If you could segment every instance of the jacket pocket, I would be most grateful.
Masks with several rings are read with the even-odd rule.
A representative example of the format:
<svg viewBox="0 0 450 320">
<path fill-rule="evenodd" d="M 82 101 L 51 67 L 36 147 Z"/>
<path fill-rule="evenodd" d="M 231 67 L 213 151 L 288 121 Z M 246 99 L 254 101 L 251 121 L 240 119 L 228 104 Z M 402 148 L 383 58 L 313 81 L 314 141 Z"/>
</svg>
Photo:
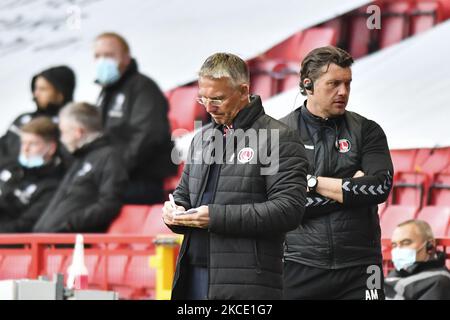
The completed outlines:
<svg viewBox="0 0 450 320">
<path fill-rule="evenodd" d="M 261 273 L 261 266 L 259 258 L 258 250 L 257 245 L 257 239 L 253 240 L 254 253 L 256 265 L 256 273 L 259 274 Z"/>
</svg>

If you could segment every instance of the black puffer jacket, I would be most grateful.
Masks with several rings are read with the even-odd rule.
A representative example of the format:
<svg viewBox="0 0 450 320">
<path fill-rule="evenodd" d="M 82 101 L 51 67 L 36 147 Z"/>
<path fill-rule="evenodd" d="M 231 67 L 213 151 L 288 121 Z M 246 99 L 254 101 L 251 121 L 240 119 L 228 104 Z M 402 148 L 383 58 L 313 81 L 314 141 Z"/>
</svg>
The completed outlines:
<svg viewBox="0 0 450 320">
<path fill-rule="evenodd" d="M 109 135 L 113 144 L 123 157 L 131 180 L 159 180 L 176 173 L 176 167 L 171 160 L 171 153 L 173 146 L 170 133 L 170 126 L 168 120 L 168 104 L 164 95 L 154 81 L 138 72 L 137 61 L 133 60 L 118 82 L 104 88 L 100 94 L 98 101 L 102 114 L 105 132 Z"/>
<path fill-rule="evenodd" d="M 262 164 L 261 157 L 271 150 L 271 138 L 270 131 L 266 137 L 258 133 L 261 140 L 254 155 L 255 163 L 239 163 L 241 146 L 224 155 L 228 161 L 219 165 L 219 176 L 212 203 L 208 205 L 210 214 L 208 257 L 209 279 L 208 299 L 279 299 L 282 295 L 283 245 L 285 233 L 297 227 L 303 216 L 306 191 L 305 177 L 307 166 L 304 149 L 294 132 L 278 121 L 265 114 L 259 96 L 253 96 L 250 104 L 238 113 L 234 121 L 234 135 L 239 143 L 243 141 L 238 129 L 244 130 L 247 135 L 253 130 L 268 129 L 279 134 L 279 149 L 273 148 L 271 155 L 279 161 L 279 167 L 269 175 L 261 175 L 261 169 L 271 166 Z M 176 202 L 187 209 L 198 206 L 202 198 L 210 166 L 204 163 L 199 163 L 201 159 L 208 159 L 213 145 L 211 134 L 212 128 L 218 126 L 209 124 L 194 137 L 181 180 L 174 194 Z M 191 228 L 179 228 L 171 228 L 176 232 L 185 234 L 178 260 L 172 295 L 172 299 L 182 299 L 185 295 L 185 267 L 184 255 L 190 239 Z M 267 140 L 267 150 L 264 145 Z"/>
<path fill-rule="evenodd" d="M 34 232 L 104 232 L 119 212 L 122 205 L 122 198 L 127 179 L 126 170 L 121 158 L 111 146 L 107 137 L 100 137 L 75 151 L 73 163 L 66 174 L 56 194 L 43 214 L 34 227 Z"/>
<path fill-rule="evenodd" d="M 24 168 L 15 161 L 7 165 L 0 169 L 0 233 L 12 233 L 31 232 L 34 225 L 50 202 L 64 174 L 63 166 L 59 157 L 55 157 L 51 162 L 41 167 L 33 168 Z"/>
<path fill-rule="evenodd" d="M 391 271 L 385 280 L 385 293 L 387 299 L 404 300 L 450 300 L 450 272 L 445 265 L 445 252 L 438 252 L 435 258 L 428 261 L 421 262 L 417 262 L 413 265 L 405 270 L 403 269 L 399 271 L 395 270 Z"/>
<path fill-rule="evenodd" d="M 381 264 L 381 235 L 377 210 L 377 204 L 384 202 L 388 197 L 392 184 L 393 168 L 385 134 L 379 125 L 353 112 L 346 111 L 344 115 L 335 119 L 326 120 L 315 117 L 303 106 L 280 120 L 299 133 L 299 138 L 304 142 L 309 163 L 309 174 L 342 179 L 343 205 L 315 193 L 308 193 L 304 220 L 300 226 L 286 236 L 285 259 L 314 267 L 329 269 L 336 269 L 360 265 Z M 363 170 L 365 177 L 351 178 L 358 170 Z"/>
</svg>

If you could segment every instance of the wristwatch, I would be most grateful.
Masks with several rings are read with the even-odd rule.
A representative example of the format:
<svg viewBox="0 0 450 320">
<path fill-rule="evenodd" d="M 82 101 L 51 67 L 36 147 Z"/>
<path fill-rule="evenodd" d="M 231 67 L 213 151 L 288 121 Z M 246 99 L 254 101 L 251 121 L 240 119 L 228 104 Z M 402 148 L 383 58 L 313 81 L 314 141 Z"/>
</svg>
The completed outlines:
<svg viewBox="0 0 450 320">
<path fill-rule="evenodd" d="M 308 187 L 310 192 L 315 192 L 318 182 L 318 180 L 316 176 L 312 175 L 307 175 L 307 187 Z"/>
</svg>

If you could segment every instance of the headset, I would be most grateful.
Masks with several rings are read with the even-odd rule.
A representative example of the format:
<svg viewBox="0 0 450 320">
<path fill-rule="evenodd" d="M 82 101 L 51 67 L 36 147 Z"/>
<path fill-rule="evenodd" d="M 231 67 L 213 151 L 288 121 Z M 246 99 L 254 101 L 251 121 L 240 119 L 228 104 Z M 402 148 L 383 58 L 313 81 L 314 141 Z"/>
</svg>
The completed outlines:
<svg viewBox="0 0 450 320">
<path fill-rule="evenodd" d="M 304 88 L 307 90 L 311 90 L 311 92 L 314 88 L 313 82 L 311 80 L 309 83 L 308 81 L 305 85 L 304 83 Z"/>
<path fill-rule="evenodd" d="M 302 94 L 305 93 L 306 90 L 313 91 L 314 89 L 314 85 L 311 79 L 307 78 L 304 79 L 309 81 L 305 83 L 303 83 L 303 87 L 302 88 L 302 83 L 300 80 L 299 84 L 300 90 Z"/>
<path fill-rule="evenodd" d="M 431 241 L 427 241 L 426 246 L 426 248 L 425 246 L 427 252 L 433 251 L 434 247 L 433 243 Z"/>
</svg>

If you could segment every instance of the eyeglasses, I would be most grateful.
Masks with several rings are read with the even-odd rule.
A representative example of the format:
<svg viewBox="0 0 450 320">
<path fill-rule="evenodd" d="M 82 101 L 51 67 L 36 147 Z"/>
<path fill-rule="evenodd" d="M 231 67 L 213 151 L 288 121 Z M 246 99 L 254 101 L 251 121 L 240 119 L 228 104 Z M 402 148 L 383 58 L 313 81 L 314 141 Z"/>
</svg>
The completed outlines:
<svg viewBox="0 0 450 320">
<path fill-rule="evenodd" d="M 213 106 L 221 106 L 226 99 L 212 99 L 203 97 L 199 97 L 195 100 L 200 104 L 205 106 L 209 103 L 208 102 Z"/>
</svg>

